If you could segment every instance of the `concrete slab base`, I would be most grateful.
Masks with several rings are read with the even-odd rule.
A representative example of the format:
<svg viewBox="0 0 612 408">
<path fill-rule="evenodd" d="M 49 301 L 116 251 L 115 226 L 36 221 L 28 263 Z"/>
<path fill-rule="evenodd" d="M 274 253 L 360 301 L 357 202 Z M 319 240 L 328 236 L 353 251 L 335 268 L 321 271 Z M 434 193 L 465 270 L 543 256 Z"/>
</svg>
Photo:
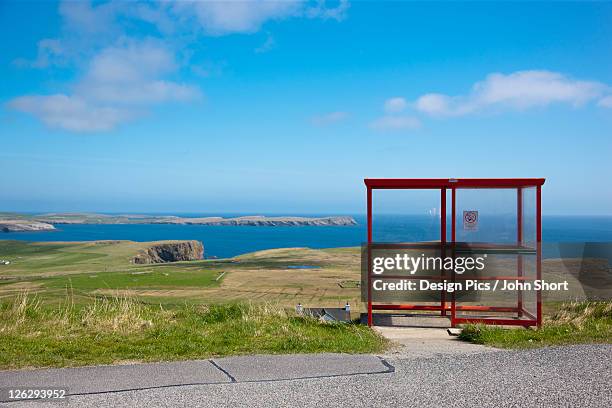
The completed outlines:
<svg viewBox="0 0 612 408">
<path fill-rule="evenodd" d="M 373 313 L 373 325 L 378 326 L 407 327 L 438 328 L 451 328 L 450 319 L 439 315 L 427 314 L 405 314 L 383 313 Z M 363 324 L 367 324 L 367 314 L 361 314 L 361 321 Z"/>
<path fill-rule="evenodd" d="M 396 347 L 387 354 L 394 356 L 401 355 L 402 358 L 421 357 L 429 357 L 437 355 L 457 355 L 499 351 L 498 349 L 469 343 L 460 340 L 456 337 L 450 336 L 444 328 L 398 327 L 374 326 L 374 329 L 378 331 L 382 335 L 395 343 Z"/>
</svg>

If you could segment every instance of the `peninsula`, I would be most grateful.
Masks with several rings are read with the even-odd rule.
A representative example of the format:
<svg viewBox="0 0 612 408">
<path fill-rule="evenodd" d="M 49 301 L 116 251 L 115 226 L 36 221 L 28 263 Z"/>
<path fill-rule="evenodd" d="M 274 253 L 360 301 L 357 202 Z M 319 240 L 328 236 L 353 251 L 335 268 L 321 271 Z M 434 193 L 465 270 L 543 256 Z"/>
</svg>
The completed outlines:
<svg viewBox="0 0 612 408">
<path fill-rule="evenodd" d="M 356 221 L 352 217 L 346 216 L 312 217 L 281 216 L 277 217 L 259 216 L 246 216 L 229 218 L 217 217 L 183 217 L 168 215 L 159 216 L 122 214 L 116 215 L 89 213 L 53 213 L 36 215 L 13 213 L 0 213 L 0 231 L 5 232 L 36 231 L 46 231 L 55 229 L 54 225 L 69 224 L 171 224 L 194 225 L 225 226 L 347 226 L 356 225 Z"/>
</svg>

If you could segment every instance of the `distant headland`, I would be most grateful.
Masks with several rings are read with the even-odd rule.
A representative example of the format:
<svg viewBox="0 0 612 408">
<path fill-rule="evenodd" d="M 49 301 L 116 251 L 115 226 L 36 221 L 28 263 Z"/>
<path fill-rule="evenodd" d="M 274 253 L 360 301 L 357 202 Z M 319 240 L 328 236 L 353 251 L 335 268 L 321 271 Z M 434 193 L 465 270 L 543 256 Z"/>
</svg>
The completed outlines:
<svg viewBox="0 0 612 408">
<path fill-rule="evenodd" d="M 281 216 L 277 217 L 259 216 L 245 216 L 229 218 L 217 217 L 183 217 L 166 215 L 162 216 L 140 215 L 113 215 L 90 213 L 52 213 L 36 215 L 28 215 L 16 213 L 0 213 L 0 232 L 50 231 L 56 229 L 53 225 L 68 224 L 168 224 L 191 225 L 228 226 L 349 226 L 358 224 L 353 218 L 348 216 L 310 217 Z"/>
</svg>

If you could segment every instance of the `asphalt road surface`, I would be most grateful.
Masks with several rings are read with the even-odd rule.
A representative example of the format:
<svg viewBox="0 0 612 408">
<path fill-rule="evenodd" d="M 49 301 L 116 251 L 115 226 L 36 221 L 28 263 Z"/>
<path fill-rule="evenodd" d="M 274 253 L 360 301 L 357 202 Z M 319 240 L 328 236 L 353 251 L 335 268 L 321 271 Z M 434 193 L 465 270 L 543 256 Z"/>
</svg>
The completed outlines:
<svg viewBox="0 0 612 408">
<path fill-rule="evenodd" d="M 522 351 L 496 351 L 424 355 L 411 353 L 407 345 L 399 352 L 380 357 L 371 355 L 353 356 L 332 354 L 310 355 L 237 357 L 198 361 L 87 368 L 0 372 L 0 387 L 68 386 L 71 394 L 66 401 L 53 403 L 24 401 L 0 403 L 10 407 L 76 406 L 81 407 L 324 407 L 516 407 L 612 407 L 612 345 L 578 345 Z"/>
</svg>

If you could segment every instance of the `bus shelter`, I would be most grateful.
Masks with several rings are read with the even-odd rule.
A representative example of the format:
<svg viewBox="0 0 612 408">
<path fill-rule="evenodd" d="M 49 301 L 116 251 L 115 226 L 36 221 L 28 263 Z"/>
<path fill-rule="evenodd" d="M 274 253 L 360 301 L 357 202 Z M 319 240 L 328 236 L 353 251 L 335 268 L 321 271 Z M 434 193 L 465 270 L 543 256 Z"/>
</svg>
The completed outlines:
<svg viewBox="0 0 612 408">
<path fill-rule="evenodd" d="M 364 179 L 367 191 L 367 242 L 364 253 L 367 258 L 367 277 L 363 283 L 368 285 L 364 293 L 367 303 L 368 326 L 373 324 L 373 311 L 393 311 L 397 313 L 416 313 L 433 312 L 449 318 L 452 327 L 461 324 L 474 323 L 529 326 L 540 326 L 542 321 L 541 290 L 524 290 L 525 284 L 532 285 L 541 280 L 542 270 L 542 251 L 541 189 L 546 179 L 540 178 L 418 179 Z M 379 248 L 409 248 L 423 243 L 415 242 L 386 242 L 374 239 L 376 216 L 373 212 L 374 194 L 375 190 L 429 190 L 440 191 L 435 213 L 439 230 L 439 238 L 426 244 L 439 246 L 441 253 L 455 257 L 462 251 L 487 256 L 493 266 L 479 275 L 469 277 L 480 282 L 496 282 L 502 286 L 514 287 L 516 290 L 481 293 L 473 292 L 468 296 L 454 291 L 440 290 L 435 300 L 420 303 L 411 301 L 409 296 L 391 301 L 377 299 L 372 288 L 373 279 L 419 279 L 419 275 L 375 275 L 372 271 L 372 253 Z M 433 278 L 446 282 L 454 282 L 466 278 L 453 272 L 443 272 Z"/>
</svg>

